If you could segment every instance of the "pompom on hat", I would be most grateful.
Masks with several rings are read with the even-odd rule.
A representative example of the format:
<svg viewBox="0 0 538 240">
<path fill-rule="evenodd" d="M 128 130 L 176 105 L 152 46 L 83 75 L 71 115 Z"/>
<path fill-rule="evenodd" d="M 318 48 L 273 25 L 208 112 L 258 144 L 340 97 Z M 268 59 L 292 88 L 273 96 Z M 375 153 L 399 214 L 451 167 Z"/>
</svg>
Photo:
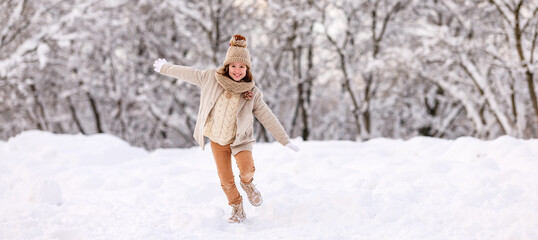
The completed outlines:
<svg viewBox="0 0 538 240">
<path fill-rule="evenodd" d="M 250 58 L 250 54 L 247 48 L 247 42 L 245 37 L 241 35 L 235 35 L 231 38 L 229 47 L 226 54 L 226 57 L 223 63 L 223 67 L 231 63 L 235 62 L 239 62 L 244 63 L 250 70 L 252 67 Z"/>
</svg>

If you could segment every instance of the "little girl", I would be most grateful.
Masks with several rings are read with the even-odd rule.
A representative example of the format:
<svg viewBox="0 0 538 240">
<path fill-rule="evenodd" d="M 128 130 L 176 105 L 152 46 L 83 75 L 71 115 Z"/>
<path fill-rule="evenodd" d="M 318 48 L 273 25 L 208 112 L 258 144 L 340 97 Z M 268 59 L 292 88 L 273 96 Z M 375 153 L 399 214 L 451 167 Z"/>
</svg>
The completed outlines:
<svg viewBox="0 0 538 240">
<path fill-rule="evenodd" d="M 242 198 L 235 185 L 235 181 L 232 169 L 231 156 L 235 157 L 240 173 L 240 185 L 247 194 L 249 202 L 255 206 L 260 206 L 263 201 L 260 193 L 253 183 L 253 176 L 255 169 L 252 154 L 252 147 L 255 141 L 253 134 L 253 115 L 267 128 L 279 143 L 297 152 L 299 148 L 290 142 L 289 138 L 282 126 L 263 99 L 261 90 L 255 86 L 255 82 L 251 72 L 252 65 L 245 37 L 236 34 L 231 40 L 223 65 L 220 69 L 201 70 L 183 66 L 168 64 L 165 59 L 159 59 L 154 62 L 155 71 L 165 75 L 183 80 L 201 87 L 200 105 L 194 132 L 194 138 L 204 150 L 205 137 L 209 138 L 222 188 L 230 204 L 233 208 L 229 223 L 241 223 L 246 217 L 243 209 Z"/>
</svg>

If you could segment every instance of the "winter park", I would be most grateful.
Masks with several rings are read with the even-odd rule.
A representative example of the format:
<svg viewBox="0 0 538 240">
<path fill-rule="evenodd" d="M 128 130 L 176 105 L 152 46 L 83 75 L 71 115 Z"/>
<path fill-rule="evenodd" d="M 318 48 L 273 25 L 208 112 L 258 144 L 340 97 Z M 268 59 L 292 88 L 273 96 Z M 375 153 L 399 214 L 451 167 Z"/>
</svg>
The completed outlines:
<svg viewBox="0 0 538 240">
<path fill-rule="evenodd" d="M 1 0 L 0 11 L 0 239 L 52 239 L 65 240 L 98 239 L 445 239 L 538 240 L 538 49 L 538 2 L 523 0 L 228 0 L 94 0 Z"/>
</svg>

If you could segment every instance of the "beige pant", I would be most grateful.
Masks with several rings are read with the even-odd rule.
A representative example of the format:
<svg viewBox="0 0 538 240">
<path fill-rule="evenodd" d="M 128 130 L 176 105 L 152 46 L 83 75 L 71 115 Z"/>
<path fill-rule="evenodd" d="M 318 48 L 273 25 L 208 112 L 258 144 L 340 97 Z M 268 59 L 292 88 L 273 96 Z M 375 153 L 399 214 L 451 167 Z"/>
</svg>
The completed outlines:
<svg viewBox="0 0 538 240">
<path fill-rule="evenodd" d="M 234 176 L 232 169 L 232 164 L 231 160 L 232 152 L 230 144 L 223 146 L 211 141 L 211 146 L 222 188 L 228 200 L 228 204 L 237 204 L 241 202 L 242 198 L 237 189 Z M 241 151 L 234 156 L 240 172 L 240 180 L 245 183 L 249 183 L 252 182 L 255 169 L 251 151 Z"/>
</svg>

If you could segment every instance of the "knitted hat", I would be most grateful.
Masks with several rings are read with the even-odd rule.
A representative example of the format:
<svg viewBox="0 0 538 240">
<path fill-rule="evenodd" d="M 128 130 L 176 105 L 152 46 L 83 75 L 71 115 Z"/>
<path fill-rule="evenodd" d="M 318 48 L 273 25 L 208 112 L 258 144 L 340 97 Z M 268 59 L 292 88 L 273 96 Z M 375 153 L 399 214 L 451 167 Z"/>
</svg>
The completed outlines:
<svg viewBox="0 0 538 240">
<path fill-rule="evenodd" d="M 230 43 L 230 45 L 227 51 L 226 57 L 223 63 L 223 67 L 231 63 L 236 62 L 240 62 L 245 64 L 250 69 L 252 68 L 250 58 L 250 54 L 247 48 L 246 38 L 244 36 L 240 35 L 235 35 L 231 38 Z"/>
</svg>

